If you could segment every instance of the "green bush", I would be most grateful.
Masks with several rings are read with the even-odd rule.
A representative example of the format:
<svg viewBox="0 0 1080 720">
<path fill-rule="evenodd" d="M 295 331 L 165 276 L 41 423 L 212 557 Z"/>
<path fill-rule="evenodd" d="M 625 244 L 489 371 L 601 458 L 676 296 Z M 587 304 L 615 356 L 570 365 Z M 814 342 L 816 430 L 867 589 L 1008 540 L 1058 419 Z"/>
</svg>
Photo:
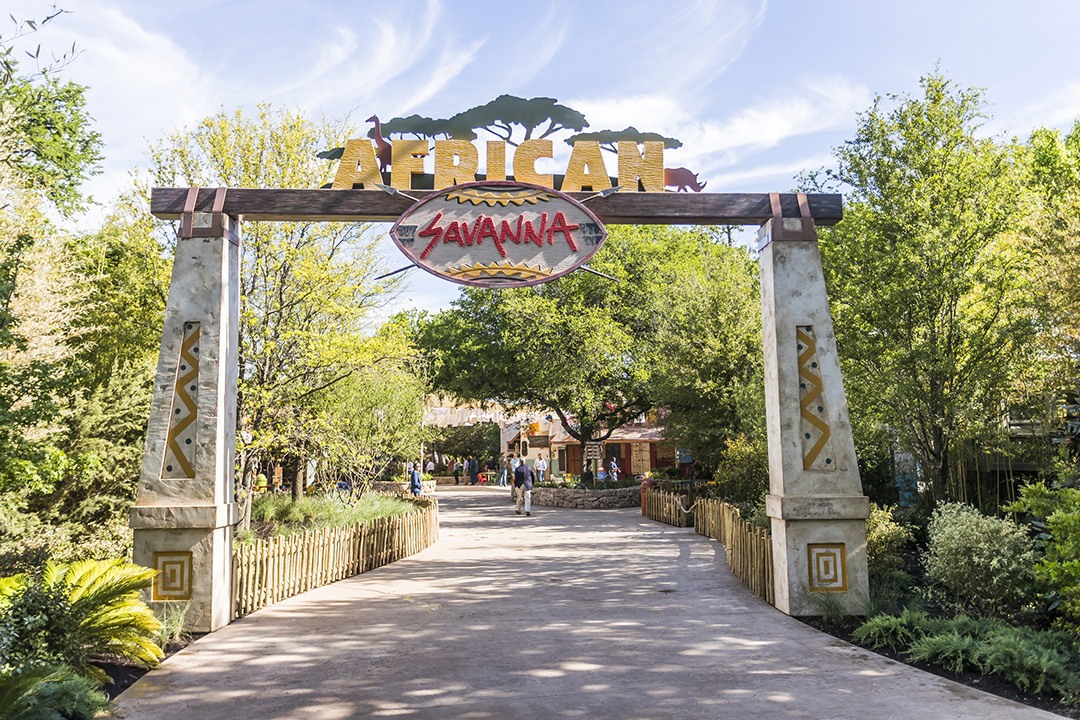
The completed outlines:
<svg viewBox="0 0 1080 720">
<path fill-rule="evenodd" d="M 762 504 L 769 491 L 768 450 L 764 443 L 756 442 L 746 435 L 740 435 L 729 440 L 721 455 L 714 474 L 714 490 L 717 497 L 733 504 L 749 507 Z"/>
<path fill-rule="evenodd" d="M 156 572 L 121 560 L 109 561 L 82 561 L 68 565 L 48 563 L 40 576 L 18 576 L 0 581 L 0 649 L 4 668 L 15 671 L 45 664 L 66 665 L 100 682 L 111 681 L 105 673 L 91 664 L 92 656 L 104 654 L 114 655 L 147 667 L 154 667 L 164 655 L 155 640 L 163 627 L 137 592 L 149 586 Z"/>
<path fill-rule="evenodd" d="M 17 531 L 9 533 L 0 544 L 0 576 L 34 571 L 44 566 L 46 562 L 68 563 L 84 560 L 105 560 L 111 558 L 121 558 L 130 559 L 132 548 L 132 534 L 125 511 L 123 515 L 113 515 L 106 522 L 89 525 L 77 523 L 67 523 L 56 525 L 38 522 L 30 516 L 23 516 L 25 521 Z"/>
<path fill-rule="evenodd" d="M 974 637 L 961 633 L 954 629 L 950 631 L 920 636 L 909 644 L 908 653 L 909 659 L 916 661 L 925 661 L 940 665 L 955 673 L 961 673 L 968 669 L 977 668 L 981 657 L 982 644 Z"/>
<path fill-rule="evenodd" d="M 883 614 L 894 615 L 900 614 L 904 609 L 912 604 L 916 598 L 914 591 L 915 578 L 906 572 L 901 570 L 879 571 L 869 573 L 869 593 L 864 610 L 864 615 L 868 618 Z"/>
<path fill-rule="evenodd" d="M 911 529 L 897 522 L 893 515 L 893 507 L 879 505 L 871 503 L 869 516 L 866 521 L 867 549 L 867 561 L 871 573 L 880 573 L 899 569 L 904 565 L 900 553 L 913 538 Z"/>
<path fill-rule="evenodd" d="M 70 667 L 37 667 L 20 673 L 0 673 L 0 720 L 90 720 L 101 715 L 114 716 L 114 707 L 95 681 L 76 674 Z"/>
<path fill-rule="evenodd" d="M 355 503 L 346 503 L 332 497 L 322 496 L 306 497 L 295 503 L 290 495 L 278 493 L 260 493 L 255 495 L 252 502 L 252 521 L 272 524 L 271 532 L 275 535 L 285 535 L 301 533 L 306 530 L 345 526 L 406 513 L 415 510 L 417 506 L 413 502 L 391 495 L 370 492 L 365 494 Z"/>
<path fill-rule="evenodd" d="M 0 597 L 0 672 L 9 675 L 22 674 L 36 667 L 65 665 L 83 656 L 76 641 L 80 618 L 72 608 L 65 588 L 44 583 L 38 576 L 9 582 L 4 586 L 8 588 L 6 597 Z"/>
<path fill-rule="evenodd" d="M 931 583 L 931 591 L 944 588 L 943 604 L 952 610 L 988 617 L 1006 617 L 1017 612 L 1028 596 L 1033 577 L 1034 552 L 1031 540 L 1024 529 L 1011 520 L 984 516 L 971 506 L 957 503 L 940 505 L 932 517 L 929 528 L 929 546 L 924 558 L 927 578 Z"/>
<path fill-rule="evenodd" d="M 1059 479 L 1050 486 L 1037 483 L 1022 487 L 1020 497 L 1008 510 L 1029 514 L 1039 533 L 1038 537 L 1043 551 L 1035 566 L 1036 577 L 1053 596 L 1049 598 L 1061 614 L 1060 623 L 1075 630 L 1080 630 L 1080 490 L 1076 486 L 1077 467 L 1073 461 L 1063 461 L 1059 467 Z"/>
<path fill-rule="evenodd" d="M 1080 705 L 1080 658 L 1075 637 L 1066 632 L 1010 626 L 999 620 L 988 618 L 973 618 L 962 615 L 952 618 L 930 618 L 925 612 L 906 610 L 899 616 L 882 615 L 865 620 L 852 634 L 856 642 L 874 648 L 888 647 L 907 656 L 909 660 L 931 662 L 958 673 L 970 670 L 999 675 L 1025 692 L 1054 694 L 1070 705 Z"/>
</svg>

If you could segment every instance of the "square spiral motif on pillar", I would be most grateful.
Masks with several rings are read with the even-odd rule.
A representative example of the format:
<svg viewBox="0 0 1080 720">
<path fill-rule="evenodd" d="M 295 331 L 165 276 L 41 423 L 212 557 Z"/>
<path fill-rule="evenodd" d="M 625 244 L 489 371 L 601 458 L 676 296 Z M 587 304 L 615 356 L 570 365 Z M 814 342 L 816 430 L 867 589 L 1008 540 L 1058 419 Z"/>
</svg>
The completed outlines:
<svg viewBox="0 0 1080 720">
<path fill-rule="evenodd" d="M 195 475 L 196 432 L 199 362 L 200 322 L 186 322 L 178 363 L 177 376 L 170 415 L 170 425 L 164 457 L 162 478 L 184 478 L 193 479 Z"/>
<path fill-rule="evenodd" d="M 154 552 L 154 567 L 158 572 L 154 579 L 152 596 L 154 601 L 166 601 L 171 600 L 182 601 L 191 600 L 191 582 L 192 552 Z"/>
<path fill-rule="evenodd" d="M 846 551 L 844 543 L 825 543 L 821 544 L 809 544 L 807 548 L 809 563 L 810 592 L 847 592 L 848 586 L 846 568 Z"/>
<path fill-rule="evenodd" d="M 800 397 L 800 437 L 802 442 L 804 470 L 832 470 L 836 468 L 831 439 L 831 433 L 825 401 L 815 338 L 812 326 L 797 326 L 796 333 L 799 367 Z"/>
</svg>

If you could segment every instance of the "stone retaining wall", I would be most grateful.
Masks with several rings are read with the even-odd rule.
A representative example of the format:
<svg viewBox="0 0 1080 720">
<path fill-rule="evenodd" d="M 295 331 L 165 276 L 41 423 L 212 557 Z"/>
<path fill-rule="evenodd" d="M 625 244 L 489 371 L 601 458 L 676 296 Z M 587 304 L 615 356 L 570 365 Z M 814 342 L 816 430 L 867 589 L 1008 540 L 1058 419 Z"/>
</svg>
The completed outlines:
<svg viewBox="0 0 1080 720">
<path fill-rule="evenodd" d="M 533 504 L 548 507 L 594 509 L 603 509 L 640 507 L 640 485 L 626 488 L 594 490 L 563 488 L 537 488 L 532 491 L 531 498 Z"/>
<path fill-rule="evenodd" d="M 401 482 L 373 482 L 369 489 L 376 492 L 393 493 L 410 493 L 410 484 L 403 481 Z M 421 494 L 433 494 L 436 490 L 436 480 L 421 481 Z"/>
</svg>

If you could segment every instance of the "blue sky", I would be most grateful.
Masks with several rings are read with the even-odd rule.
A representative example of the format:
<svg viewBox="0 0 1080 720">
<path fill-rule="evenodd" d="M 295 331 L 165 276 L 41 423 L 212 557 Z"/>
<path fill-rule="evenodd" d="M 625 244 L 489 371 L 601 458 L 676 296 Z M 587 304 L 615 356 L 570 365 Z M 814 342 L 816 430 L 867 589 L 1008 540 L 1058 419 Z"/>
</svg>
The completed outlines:
<svg viewBox="0 0 1080 720">
<path fill-rule="evenodd" d="M 550 96 L 585 113 L 592 130 L 632 126 L 680 138 L 684 148 L 666 153 L 666 167 L 690 167 L 717 192 L 789 190 L 799 170 L 829 165 L 831 149 L 852 136 L 857 113 L 868 108 L 876 94 L 917 92 L 919 77 L 939 67 L 958 84 L 984 88 L 992 115 L 986 134 L 1025 138 L 1035 126 L 1069 127 L 1080 112 L 1080 46 L 1070 35 L 1080 23 L 1080 1 L 1030 0 L 1026 3 L 958 0 L 718 0 L 695 2 L 586 1 L 482 2 L 478 0 L 401 0 L 382 2 L 70 0 L 61 6 L 70 11 L 32 39 L 46 52 L 76 43 L 83 51 L 64 76 L 89 86 L 88 105 L 106 144 L 103 173 L 91 182 L 89 192 L 106 207 L 144 161 L 149 142 L 214 112 L 262 102 L 336 116 L 349 113 L 358 124 L 374 113 L 385 119 L 406 114 L 446 117 L 507 92 L 521 97 Z M 443 307 L 457 295 L 458 287 L 414 271 L 399 306 Z M 5 9 L 21 18 L 45 15 L 52 3 L 39 0 L 9 0 Z M 403 264 L 390 244 L 386 247 L 389 268 Z M 92 225 L 104 211 L 98 210 L 82 222 Z"/>
</svg>

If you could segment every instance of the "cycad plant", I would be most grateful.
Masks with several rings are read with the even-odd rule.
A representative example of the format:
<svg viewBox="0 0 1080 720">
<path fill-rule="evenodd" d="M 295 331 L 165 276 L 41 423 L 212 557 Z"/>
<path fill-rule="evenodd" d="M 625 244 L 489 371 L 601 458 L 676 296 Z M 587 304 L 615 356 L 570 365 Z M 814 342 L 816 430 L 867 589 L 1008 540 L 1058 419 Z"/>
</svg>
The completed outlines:
<svg viewBox="0 0 1080 720">
<path fill-rule="evenodd" d="M 104 713 L 112 717 L 114 708 L 104 692 L 98 689 L 98 683 L 91 679 L 77 674 L 69 667 L 39 666 L 21 672 L 0 674 L 0 720 L 90 720 Z"/>
<path fill-rule="evenodd" d="M 6 657 L 0 657 L 0 665 L 17 666 L 48 661 L 69 665 L 79 672 L 102 682 L 110 682 L 110 677 L 89 662 L 96 655 L 114 655 L 148 667 L 156 666 L 164 654 L 155 641 L 162 626 L 137 592 L 151 584 L 155 571 L 120 560 L 97 561 L 89 560 L 67 564 L 47 563 L 40 577 L 18 576 L 0 583 L 0 651 L 7 649 Z M 61 595 L 45 618 L 36 623 L 4 622 L 13 616 L 36 585 L 47 596 Z M 68 628 L 62 641 L 50 638 L 50 629 L 59 626 Z M 25 650 L 20 658 L 14 650 L 19 648 Z M 28 614 L 33 610 L 27 607 L 24 612 Z"/>
</svg>

